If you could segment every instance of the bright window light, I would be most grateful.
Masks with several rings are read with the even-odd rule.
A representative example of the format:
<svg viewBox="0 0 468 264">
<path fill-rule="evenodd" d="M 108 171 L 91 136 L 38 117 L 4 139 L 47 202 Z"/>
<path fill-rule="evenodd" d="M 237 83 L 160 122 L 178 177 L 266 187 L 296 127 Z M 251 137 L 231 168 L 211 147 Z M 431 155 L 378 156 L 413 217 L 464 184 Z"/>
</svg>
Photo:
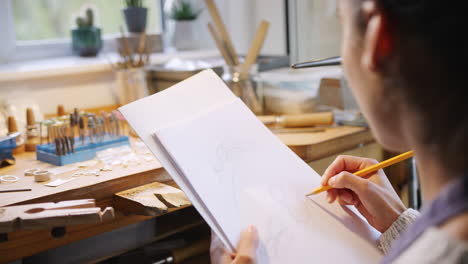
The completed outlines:
<svg viewBox="0 0 468 264">
<path fill-rule="evenodd" d="M 81 15 L 82 7 L 87 5 L 94 7 L 95 15 L 95 26 L 100 27 L 104 35 L 118 34 L 120 25 L 125 27 L 125 23 L 122 10 L 125 8 L 125 0 L 24 0 L 12 0 L 13 15 L 15 24 L 16 38 L 19 43 L 26 41 L 70 39 L 70 30 L 76 27 L 75 19 L 77 15 Z M 147 0 L 143 3 L 148 9 L 147 33 L 160 33 L 161 29 L 160 20 L 161 16 L 159 0 Z"/>
</svg>

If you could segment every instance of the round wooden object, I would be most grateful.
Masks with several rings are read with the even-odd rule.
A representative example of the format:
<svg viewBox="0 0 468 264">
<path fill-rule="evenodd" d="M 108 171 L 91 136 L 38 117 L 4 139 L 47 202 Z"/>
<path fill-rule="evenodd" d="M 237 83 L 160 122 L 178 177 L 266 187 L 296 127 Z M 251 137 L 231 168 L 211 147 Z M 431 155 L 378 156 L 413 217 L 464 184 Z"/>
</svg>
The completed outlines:
<svg viewBox="0 0 468 264">
<path fill-rule="evenodd" d="M 34 172 L 34 177 L 36 182 L 42 182 L 50 180 L 50 172 L 46 170 L 41 170 Z"/>
</svg>

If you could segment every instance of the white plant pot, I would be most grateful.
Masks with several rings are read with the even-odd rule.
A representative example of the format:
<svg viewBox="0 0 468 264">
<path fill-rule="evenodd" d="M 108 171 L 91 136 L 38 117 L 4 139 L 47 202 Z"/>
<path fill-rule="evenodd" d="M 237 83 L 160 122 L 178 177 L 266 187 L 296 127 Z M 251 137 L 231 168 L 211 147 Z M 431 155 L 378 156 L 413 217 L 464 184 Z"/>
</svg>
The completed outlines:
<svg viewBox="0 0 468 264">
<path fill-rule="evenodd" d="M 191 21 L 173 21 L 173 30 L 174 28 L 172 39 L 173 39 L 172 43 L 177 50 L 187 50 L 196 48 L 197 44 L 195 36 L 196 34 L 196 26 L 195 19 Z"/>
</svg>

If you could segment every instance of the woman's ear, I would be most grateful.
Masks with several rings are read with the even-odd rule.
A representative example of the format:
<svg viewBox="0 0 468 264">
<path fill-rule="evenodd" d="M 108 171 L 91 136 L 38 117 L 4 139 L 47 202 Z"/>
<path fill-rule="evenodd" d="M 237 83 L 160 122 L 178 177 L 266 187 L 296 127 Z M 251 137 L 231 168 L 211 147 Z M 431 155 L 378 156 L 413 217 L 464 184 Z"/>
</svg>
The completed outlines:
<svg viewBox="0 0 468 264">
<path fill-rule="evenodd" d="M 390 56 L 393 51 L 394 45 L 393 46 L 394 40 L 389 27 L 388 18 L 377 7 L 374 1 L 363 1 L 362 14 L 366 22 L 366 28 L 363 40 L 363 48 L 362 63 L 365 68 L 372 72 L 378 72 L 380 63 Z"/>
</svg>

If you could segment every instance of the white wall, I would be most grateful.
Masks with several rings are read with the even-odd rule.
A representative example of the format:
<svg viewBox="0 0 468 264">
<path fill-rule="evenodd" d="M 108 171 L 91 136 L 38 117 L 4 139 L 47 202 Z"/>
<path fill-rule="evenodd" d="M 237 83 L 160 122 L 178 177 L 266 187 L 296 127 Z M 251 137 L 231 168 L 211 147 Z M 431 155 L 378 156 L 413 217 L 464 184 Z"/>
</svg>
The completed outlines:
<svg viewBox="0 0 468 264">
<path fill-rule="evenodd" d="M 225 16 L 225 21 L 230 32 L 237 52 L 241 54 L 246 54 L 261 20 L 265 19 L 271 23 L 267 38 L 261 53 L 265 55 L 286 55 L 286 32 L 285 9 L 284 0 L 222 0 L 226 6 L 223 12 Z"/>
<path fill-rule="evenodd" d="M 71 76 L 56 77 L 52 79 L 47 79 L 26 81 L 9 83 L 0 83 L 0 100 L 2 101 L 11 98 L 27 98 L 35 101 L 39 106 L 43 113 L 55 113 L 58 105 L 63 103 L 69 110 L 75 107 L 84 108 L 90 108 L 115 104 L 113 93 L 114 77 L 111 71 L 106 73 L 92 74 L 87 74 Z"/>
</svg>

